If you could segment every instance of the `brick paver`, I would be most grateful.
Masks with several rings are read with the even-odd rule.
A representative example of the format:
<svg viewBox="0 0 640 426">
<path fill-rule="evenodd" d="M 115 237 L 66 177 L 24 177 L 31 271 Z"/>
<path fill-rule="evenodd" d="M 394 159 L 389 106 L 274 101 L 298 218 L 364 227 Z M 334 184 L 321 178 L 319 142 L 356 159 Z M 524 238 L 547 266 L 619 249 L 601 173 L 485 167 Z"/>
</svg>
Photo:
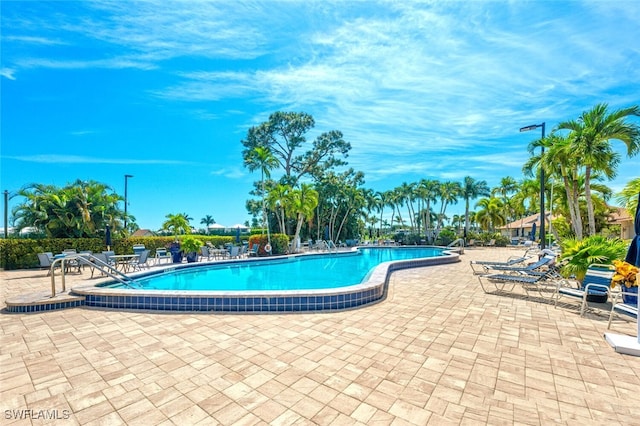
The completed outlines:
<svg viewBox="0 0 640 426">
<path fill-rule="evenodd" d="M 469 267 L 469 259 L 503 259 L 516 253 L 516 249 L 467 249 L 461 263 L 395 272 L 391 278 L 388 299 L 374 306 L 336 313 L 250 315 L 116 311 L 79 308 L 45 313 L 0 315 L 2 338 L 0 346 L 0 400 L 2 424 L 203 424 L 277 424 L 373 424 L 546 424 L 551 423 L 640 425 L 640 358 L 617 354 L 603 339 L 607 317 L 590 313 L 581 319 L 575 307 L 559 307 L 513 295 L 484 294 Z M 47 291 L 51 283 L 42 271 L 1 271 L 1 300 L 26 292 Z M 634 322 L 614 321 L 613 332 L 635 335 Z M 58 414 L 55 420 L 15 420 L 28 409 L 32 416 Z M 85 278 L 74 275 L 67 286 Z"/>
</svg>

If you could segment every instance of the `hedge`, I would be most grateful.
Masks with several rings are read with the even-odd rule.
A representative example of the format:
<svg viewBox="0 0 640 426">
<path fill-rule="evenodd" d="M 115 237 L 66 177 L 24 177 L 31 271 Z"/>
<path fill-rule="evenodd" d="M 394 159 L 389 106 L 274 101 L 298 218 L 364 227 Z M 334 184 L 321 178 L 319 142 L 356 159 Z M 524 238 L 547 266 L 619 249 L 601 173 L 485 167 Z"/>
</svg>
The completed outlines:
<svg viewBox="0 0 640 426">
<path fill-rule="evenodd" d="M 7 270 L 33 268 L 39 266 L 38 253 L 46 252 L 59 253 L 66 249 L 75 249 L 79 252 L 87 250 L 98 253 L 107 249 L 102 238 L 46 238 L 44 239 L 0 239 L 0 268 Z M 168 247 L 176 238 L 172 236 L 162 237 L 132 237 L 113 240 L 111 248 L 116 254 L 133 254 L 132 246 L 136 244 L 143 244 L 146 248 L 151 250 L 151 256 L 155 256 L 155 249 L 159 247 Z M 217 246 L 235 242 L 235 236 L 197 236 L 203 241 Z M 184 237 L 179 235 L 178 240 Z"/>
</svg>

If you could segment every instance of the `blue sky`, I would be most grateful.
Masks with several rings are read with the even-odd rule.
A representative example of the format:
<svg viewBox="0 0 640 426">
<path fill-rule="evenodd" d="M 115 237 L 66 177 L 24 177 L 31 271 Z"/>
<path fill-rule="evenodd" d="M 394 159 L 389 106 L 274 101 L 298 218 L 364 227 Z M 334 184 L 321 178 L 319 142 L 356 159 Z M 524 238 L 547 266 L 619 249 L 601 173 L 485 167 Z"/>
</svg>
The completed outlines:
<svg viewBox="0 0 640 426">
<path fill-rule="evenodd" d="M 129 210 L 142 228 L 158 229 L 168 213 L 188 213 L 196 226 L 207 213 L 226 226 L 250 219 L 244 207 L 252 182 L 260 177 L 242 167 L 241 142 L 250 126 L 266 121 L 273 111 L 305 111 L 314 117 L 317 125 L 308 138 L 336 128 L 352 146 L 348 165 L 365 173 L 366 186 L 380 192 L 424 178 L 461 181 L 467 174 L 495 186 L 503 176 L 522 178 L 521 168 L 528 155 L 526 148 L 539 132 L 518 133 L 521 126 L 546 122 L 549 131 L 560 121 L 575 118 L 601 101 L 616 109 L 640 104 L 640 1 L 559 2 L 548 1 L 476 2 L 294 1 L 242 2 L 221 0 L 213 2 L 72 2 L 2 1 L 1 8 L 1 189 L 13 192 L 31 182 L 64 185 L 77 179 L 93 179 L 110 185 L 124 195 L 124 174 L 134 175 L 128 182 Z M 617 178 L 609 184 L 616 192 L 638 174 L 638 157 L 621 161 Z M 450 214 L 464 212 L 462 201 L 446 210 Z M 613 144 L 622 153 L 622 143 Z"/>
</svg>

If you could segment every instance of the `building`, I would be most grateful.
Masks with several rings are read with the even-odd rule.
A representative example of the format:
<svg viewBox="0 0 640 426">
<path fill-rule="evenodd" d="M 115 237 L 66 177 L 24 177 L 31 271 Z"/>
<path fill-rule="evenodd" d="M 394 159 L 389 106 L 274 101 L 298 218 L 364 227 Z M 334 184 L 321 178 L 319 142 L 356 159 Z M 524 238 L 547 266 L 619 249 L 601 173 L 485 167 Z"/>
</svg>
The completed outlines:
<svg viewBox="0 0 640 426">
<path fill-rule="evenodd" d="M 620 225 L 620 238 L 625 239 L 631 239 L 634 235 L 634 219 L 631 215 L 626 209 L 618 207 L 612 207 L 615 211 L 609 215 L 608 220 L 608 224 L 613 225 Z"/>
</svg>

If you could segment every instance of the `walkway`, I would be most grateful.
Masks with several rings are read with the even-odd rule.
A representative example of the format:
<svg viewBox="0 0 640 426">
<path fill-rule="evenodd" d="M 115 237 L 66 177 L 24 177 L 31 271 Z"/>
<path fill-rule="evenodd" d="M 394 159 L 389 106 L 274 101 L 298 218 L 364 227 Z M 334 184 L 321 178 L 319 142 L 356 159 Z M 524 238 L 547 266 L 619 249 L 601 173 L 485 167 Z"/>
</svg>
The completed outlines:
<svg viewBox="0 0 640 426">
<path fill-rule="evenodd" d="M 581 318 L 575 309 L 559 308 L 514 297 L 483 294 L 468 265 L 471 259 L 502 259 L 519 251 L 512 249 L 482 248 L 467 250 L 461 263 L 396 272 L 392 277 L 390 297 L 382 303 L 362 309 L 330 314 L 240 315 L 128 312 L 78 308 L 38 314 L 0 314 L 1 339 L 0 344 L 0 408 L 4 424 L 43 424 L 39 421 L 16 421 L 12 419 L 29 408 L 32 416 L 48 414 L 66 418 L 54 424 L 226 425 L 255 424 L 387 425 L 464 424 L 640 424 L 640 359 L 618 354 L 603 339 L 607 319 L 600 315 Z M 1 271 L 0 307 L 8 296 L 48 289 L 50 282 L 43 271 Z M 619 334 L 635 334 L 635 323 L 616 321 L 612 329 Z M 69 286 L 83 276 L 70 276 Z"/>
</svg>

